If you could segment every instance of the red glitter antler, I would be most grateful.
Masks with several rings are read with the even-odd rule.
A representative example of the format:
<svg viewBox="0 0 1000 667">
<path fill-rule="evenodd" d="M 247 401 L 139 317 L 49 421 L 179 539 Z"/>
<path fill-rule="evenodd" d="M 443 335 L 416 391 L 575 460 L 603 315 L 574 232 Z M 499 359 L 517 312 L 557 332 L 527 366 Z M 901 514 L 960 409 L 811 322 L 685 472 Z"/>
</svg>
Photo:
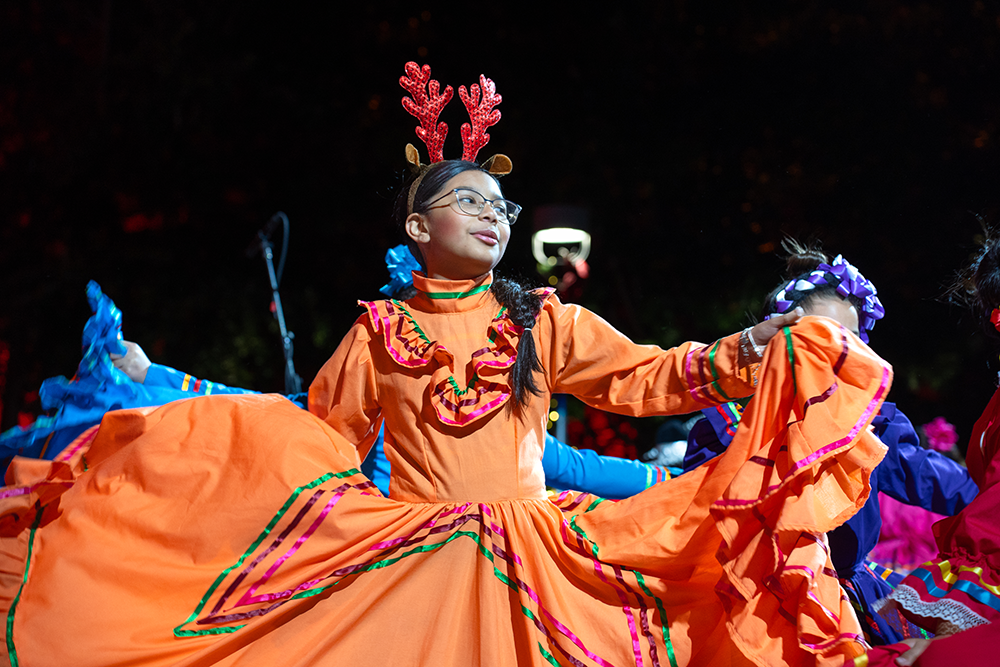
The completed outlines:
<svg viewBox="0 0 1000 667">
<path fill-rule="evenodd" d="M 459 87 L 459 94 L 469 113 L 472 124 L 465 123 L 460 127 L 464 150 L 462 160 L 474 161 L 480 149 L 488 143 L 490 136 L 485 129 L 497 123 L 501 117 L 500 111 L 493 108 L 502 101 L 502 97 L 496 93 L 496 87 L 493 81 L 481 74 L 480 79 L 482 91 L 482 97 L 480 101 L 480 84 L 473 84 L 468 93 L 463 85 Z"/>
<path fill-rule="evenodd" d="M 405 64 L 407 76 L 400 77 L 400 84 L 412 97 L 402 97 L 403 108 L 420 121 L 420 126 L 416 128 L 416 134 L 427 146 L 431 163 L 443 160 L 443 146 L 448 130 L 447 123 L 437 121 L 443 109 L 453 97 L 453 88 L 449 85 L 439 95 L 439 82 L 430 78 L 431 70 L 429 65 L 419 66 L 412 61 Z M 463 138 L 466 133 L 463 126 Z"/>
</svg>

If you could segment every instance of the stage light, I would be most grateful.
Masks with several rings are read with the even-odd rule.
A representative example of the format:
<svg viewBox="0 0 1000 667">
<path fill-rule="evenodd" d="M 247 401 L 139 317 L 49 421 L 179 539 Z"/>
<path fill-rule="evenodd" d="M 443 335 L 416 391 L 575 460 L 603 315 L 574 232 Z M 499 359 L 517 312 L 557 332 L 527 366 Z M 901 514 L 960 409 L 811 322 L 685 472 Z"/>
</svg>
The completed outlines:
<svg viewBox="0 0 1000 667">
<path fill-rule="evenodd" d="M 582 207 L 562 205 L 549 205 L 536 208 L 534 214 L 534 233 L 532 239 L 532 252 L 537 262 L 542 266 L 553 267 L 559 265 L 578 265 L 584 262 L 590 254 L 591 240 L 589 232 L 589 211 Z"/>
</svg>

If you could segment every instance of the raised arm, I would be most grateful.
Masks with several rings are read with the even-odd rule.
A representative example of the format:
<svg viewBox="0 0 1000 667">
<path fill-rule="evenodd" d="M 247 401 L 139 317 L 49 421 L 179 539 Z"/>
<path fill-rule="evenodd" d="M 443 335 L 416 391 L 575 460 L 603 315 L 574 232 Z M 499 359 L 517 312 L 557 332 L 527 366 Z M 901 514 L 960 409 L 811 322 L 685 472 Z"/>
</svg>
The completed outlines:
<svg viewBox="0 0 1000 667">
<path fill-rule="evenodd" d="M 174 389 L 194 395 L 229 394 L 247 394 L 260 393 L 253 390 L 228 386 L 223 384 L 197 378 L 187 373 L 160 364 L 152 363 L 139 344 L 129 341 L 123 341 L 126 351 L 126 355 L 110 354 L 113 364 L 135 382 L 151 387 Z"/>
<path fill-rule="evenodd" d="M 546 340 L 543 362 L 549 387 L 552 393 L 572 393 L 588 404 L 617 413 L 632 415 L 676 414 L 689 412 L 753 394 L 757 358 L 744 342 L 741 349 L 742 334 L 733 334 L 708 345 L 690 342 L 667 350 L 651 345 L 637 345 L 597 315 L 579 306 L 561 303 L 553 297 L 546 301 L 540 319 L 542 340 Z"/>
</svg>

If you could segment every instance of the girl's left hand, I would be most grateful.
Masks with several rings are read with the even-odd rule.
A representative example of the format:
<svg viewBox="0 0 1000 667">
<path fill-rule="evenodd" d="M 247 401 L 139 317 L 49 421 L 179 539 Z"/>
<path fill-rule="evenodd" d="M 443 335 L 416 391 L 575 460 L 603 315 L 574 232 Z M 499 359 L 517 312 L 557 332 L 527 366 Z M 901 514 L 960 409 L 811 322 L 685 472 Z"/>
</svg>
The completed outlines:
<svg viewBox="0 0 1000 667">
<path fill-rule="evenodd" d="M 927 648 L 932 639 L 916 638 L 904 639 L 901 643 L 908 645 L 910 648 L 906 652 L 895 658 L 895 663 L 901 667 L 908 667 L 912 666 Z"/>
<path fill-rule="evenodd" d="M 801 307 L 797 307 L 796 309 L 787 313 L 775 316 L 756 325 L 751 329 L 752 341 L 762 348 L 765 347 L 772 337 L 776 335 L 782 328 L 796 324 L 804 315 L 804 311 Z"/>
</svg>

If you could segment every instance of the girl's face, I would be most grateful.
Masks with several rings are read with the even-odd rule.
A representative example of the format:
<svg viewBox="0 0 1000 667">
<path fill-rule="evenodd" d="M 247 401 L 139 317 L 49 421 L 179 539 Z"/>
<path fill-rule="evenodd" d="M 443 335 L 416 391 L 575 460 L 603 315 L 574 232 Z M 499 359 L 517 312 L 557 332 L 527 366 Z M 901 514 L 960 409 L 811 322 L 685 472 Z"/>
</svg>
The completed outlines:
<svg viewBox="0 0 1000 667">
<path fill-rule="evenodd" d="M 503 195 L 495 179 L 482 171 L 471 170 L 459 174 L 450 179 L 429 200 L 443 197 L 423 213 L 413 213 L 406 220 L 405 228 L 407 233 L 419 246 L 426 266 L 426 275 L 431 278 L 458 280 L 477 278 L 491 271 L 503 256 L 509 239 L 510 225 L 499 222 L 491 204 L 486 204 L 478 215 L 469 215 L 459 209 L 453 190 L 461 188 L 475 191 L 488 200 L 502 199 Z"/>
<path fill-rule="evenodd" d="M 824 316 L 835 320 L 856 335 L 859 335 L 859 318 L 855 306 L 845 299 L 838 297 L 817 299 L 804 309 L 806 315 Z"/>
</svg>

